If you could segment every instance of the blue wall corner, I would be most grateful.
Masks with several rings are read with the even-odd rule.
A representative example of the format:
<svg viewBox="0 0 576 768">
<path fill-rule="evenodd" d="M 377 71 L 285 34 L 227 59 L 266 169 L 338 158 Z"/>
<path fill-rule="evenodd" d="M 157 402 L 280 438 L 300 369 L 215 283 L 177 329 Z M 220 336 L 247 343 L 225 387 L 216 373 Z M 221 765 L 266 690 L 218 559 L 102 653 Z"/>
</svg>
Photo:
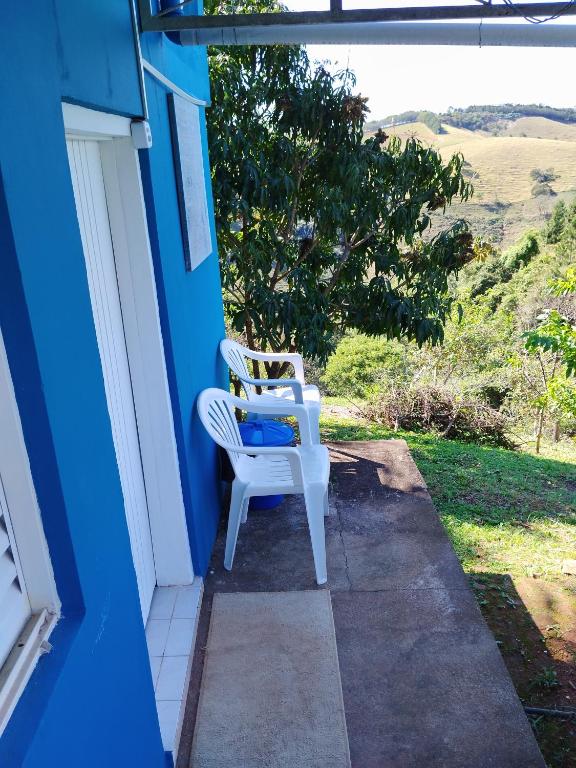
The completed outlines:
<svg viewBox="0 0 576 768">
<path fill-rule="evenodd" d="M 112 438 L 66 152 L 61 101 L 70 101 L 104 111 L 140 117 L 143 111 L 129 3 L 112 0 L 88 0 L 81 2 L 30 0 L 24 14 L 19 6 L 6 6 L 0 31 L 1 82 L 0 141 L 0 322 L 7 349 L 44 526 L 64 614 L 52 636 L 54 650 L 41 659 L 0 740 L 0 766 L 45 768 L 48 755 L 52 766 L 161 768 L 165 763 Z M 220 510 L 217 451 L 195 417 L 195 399 L 203 387 L 226 384 L 225 368 L 217 353 L 224 330 L 217 252 L 191 273 L 184 272 L 165 91 L 155 83 L 147 82 L 154 147 L 141 157 L 178 449 L 195 572 L 206 573 Z M 183 50 L 160 35 L 146 35 L 142 45 L 146 56 L 184 89 L 207 99 L 209 93 L 205 50 Z M 210 184 L 204 135 L 205 183 Z"/>
</svg>

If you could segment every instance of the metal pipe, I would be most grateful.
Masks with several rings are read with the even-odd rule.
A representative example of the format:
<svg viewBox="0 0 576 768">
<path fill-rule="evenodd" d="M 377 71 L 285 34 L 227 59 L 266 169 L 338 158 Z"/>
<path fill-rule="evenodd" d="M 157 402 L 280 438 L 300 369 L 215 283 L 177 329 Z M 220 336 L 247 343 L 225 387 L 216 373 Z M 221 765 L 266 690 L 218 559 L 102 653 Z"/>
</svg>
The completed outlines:
<svg viewBox="0 0 576 768">
<path fill-rule="evenodd" d="M 320 11 L 300 11 L 228 14 L 184 15 L 181 10 L 177 13 L 167 9 L 164 16 L 142 16 L 142 31 L 176 31 L 196 29 L 209 29 L 270 26 L 274 27 L 336 24 L 386 22 L 415 22 L 484 20 L 502 18 L 510 19 L 535 18 L 543 19 L 576 16 L 576 2 L 572 0 L 561 2 L 483 2 L 464 5 L 416 6 L 403 6 L 366 9 L 335 9 Z M 172 9 L 174 0 L 166 0 Z M 144 3 L 150 0 L 139 0 Z"/>
<path fill-rule="evenodd" d="M 538 707 L 524 706 L 524 709 L 527 714 L 534 715 L 541 715 L 569 719 L 576 718 L 576 709 L 555 709 Z"/>
<path fill-rule="evenodd" d="M 576 25 L 533 24 L 457 23 L 374 22 L 370 23 L 333 23 L 310 25 L 216 28 L 180 30 L 180 45 L 222 45 L 313 44 L 380 45 L 444 45 L 552 47 L 576 47 Z"/>
</svg>

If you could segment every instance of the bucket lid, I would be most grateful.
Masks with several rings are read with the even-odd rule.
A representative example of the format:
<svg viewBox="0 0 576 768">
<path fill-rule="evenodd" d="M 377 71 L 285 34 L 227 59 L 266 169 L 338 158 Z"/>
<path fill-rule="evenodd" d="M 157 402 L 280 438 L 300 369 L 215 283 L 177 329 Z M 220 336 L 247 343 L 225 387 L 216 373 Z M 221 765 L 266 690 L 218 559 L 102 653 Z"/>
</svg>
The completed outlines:
<svg viewBox="0 0 576 768">
<path fill-rule="evenodd" d="M 239 424 L 239 428 L 242 439 L 244 445 L 251 446 L 283 446 L 288 445 L 294 440 L 294 431 L 292 427 L 280 421 L 270 419 L 244 422 Z"/>
</svg>

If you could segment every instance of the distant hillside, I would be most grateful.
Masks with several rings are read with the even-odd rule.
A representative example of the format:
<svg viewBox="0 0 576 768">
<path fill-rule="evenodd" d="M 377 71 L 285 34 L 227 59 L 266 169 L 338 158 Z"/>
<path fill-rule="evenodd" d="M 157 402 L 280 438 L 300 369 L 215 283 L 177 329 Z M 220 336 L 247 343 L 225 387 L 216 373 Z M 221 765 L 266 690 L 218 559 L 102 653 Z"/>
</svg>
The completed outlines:
<svg viewBox="0 0 576 768">
<path fill-rule="evenodd" d="M 464 108 L 450 108 L 448 112 L 436 114 L 429 111 L 410 110 L 396 115 L 390 115 L 380 120 L 371 121 L 367 126 L 368 130 L 375 130 L 380 127 L 387 127 L 409 122 L 424 122 L 429 125 L 429 119 L 457 127 L 473 130 L 484 130 L 491 131 L 502 123 L 519 120 L 524 117 L 536 117 L 569 124 L 576 124 L 576 108 L 556 108 L 544 105 L 531 105 L 505 104 L 503 105 L 474 105 Z M 422 120 L 423 115 L 434 117 Z"/>
<path fill-rule="evenodd" d="M 474 186 L 475 193 L 470 203 L 460 206 L 452 206 L 448 214 L 450 218 L 464 217 L 469 219 L 476 231 L 502 247 L 507 247 L 528 227 L 542 227 L 554 204 L 561 197 L 572 198 L 576 193 L 576 115 L 572 124 L 568 120 L 573 110 L 562 110 L 564 120 L 560 122 L 540 115 L 520 117 L 493 123 L 490 133 L 483 129 L 473 130 L 442 123 L 440 133 L 420 122 L 404 123 L 386 127 L 386 134 L 398 136 L 403 140 L 413 136 L 438 149 L 446 160 L 455 152 L 461 152 L 466 162 L 465 173 Z M 538 170 L 551 172 L 553 180 L 545 184 L 537 184 L 534 177 Z"/>
<path fill-rule="evenodd" d="M 576 108 L 555 108 L 543 105 L 528 105 L 506 104 L 504 105 L 476 105 L 461 109 L 452 109 L 440 116 L 441 121 L 457 127 L 467 128 L 473 130 L 490 130 L 501 122 L 514 121 L 524 117 L 535 117 L 544 118 L 558 122 L 572 124 L 576 123 Z"/>
<path fill-rule="evenodd" d="M 502 129 L 500 135 L 549 139 L 554 139 L 562 141 L 576 141 L 576 124 L 568 124 L 541 117 L 525 117 L 514 121 L 506 127 Z"/>
</svg>

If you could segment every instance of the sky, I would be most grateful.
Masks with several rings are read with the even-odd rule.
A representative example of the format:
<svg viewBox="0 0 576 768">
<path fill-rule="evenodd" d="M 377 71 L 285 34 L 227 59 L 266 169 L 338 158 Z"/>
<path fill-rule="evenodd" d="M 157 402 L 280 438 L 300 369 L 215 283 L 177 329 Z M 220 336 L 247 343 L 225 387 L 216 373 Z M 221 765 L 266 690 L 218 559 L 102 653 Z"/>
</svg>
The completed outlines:
<svg viewBox="0 0 576 768">
<path fill-rule="evenodd" d="M 576 87 L 573 74 L 576 70 L 576 49 L 544 48 L 520 48 L 445 46 L 308 46 L 309 53 L 314 59 L 329 60 L 343 68 L 348 64 L 357 76 L 357 91 L 368 97 L 371 111 L 368 119 L 378 119 L 407 110 L 420 109 L 442 112 L 451 107 L 464 107 L 472 104 L 539 103 L 557 107 L 576 106 Z M 287 0 L 290 10 L 322 10 L 328 7 L 328 0 Z M 382 7 L 393 4 L 389 0 L 350 0 L 344 7 Z M 575 17 L 565 17 L 562 23 L 574 23 Z M 407 1 L 403 5 L 417 5 L 413 0 Z"/>
</svg>

